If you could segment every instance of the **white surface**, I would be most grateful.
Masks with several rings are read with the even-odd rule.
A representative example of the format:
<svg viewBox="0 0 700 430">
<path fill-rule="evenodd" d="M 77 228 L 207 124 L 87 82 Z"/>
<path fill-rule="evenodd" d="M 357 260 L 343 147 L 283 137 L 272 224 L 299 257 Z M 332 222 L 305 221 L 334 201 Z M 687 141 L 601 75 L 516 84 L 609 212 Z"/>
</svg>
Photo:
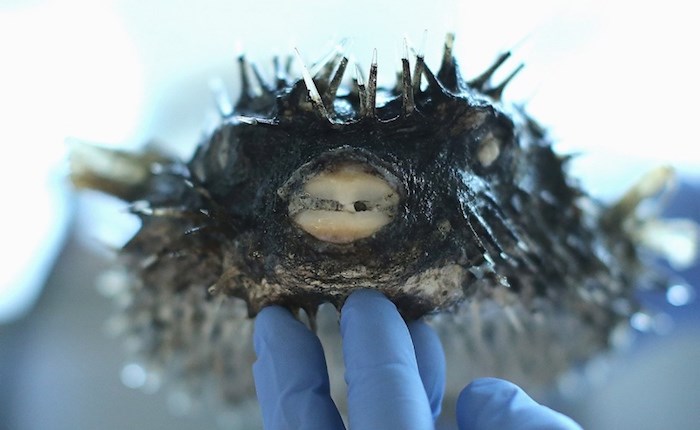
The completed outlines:
<svg viewBox="0 0 700 430">
<path fill-rule="evenodd" d="M 86 138 L 115 142 L 126 139 L 133 133 L 142 103 L 142 89 L 139 79 L 140 67 L 133 54 L 133 46 L 118 17 L 107 8 L 84 4 L 68 7 L 60 2 L 32 2 L 25 6 L 20 2 L 14 2 L 5 7 L 0 6 L 0 56 L 2 63 L 0 74 L 0 141 L 5 149 L 0 177 L 0 192 L 3 196 L 0 224 L 3 228 L 0 279 L 0 322 L 15 318 L 28 309 L 38 294 L 61 244 L 68 222 L 69 200 L 63 165 L 65 136 L 77 133 Z M 115 76 L 112 61 L 125 65 L 119 69 L 119 82 L 109 81 Z"/>
</svg>

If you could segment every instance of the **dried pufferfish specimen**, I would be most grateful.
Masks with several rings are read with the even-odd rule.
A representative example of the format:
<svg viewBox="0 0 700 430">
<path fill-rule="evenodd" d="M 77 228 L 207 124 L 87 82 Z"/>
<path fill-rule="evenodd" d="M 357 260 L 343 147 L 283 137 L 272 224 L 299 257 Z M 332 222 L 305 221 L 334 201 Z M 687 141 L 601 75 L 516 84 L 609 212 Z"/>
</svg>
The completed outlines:
<svg viewBox="0 0 700 430">
<path fill-rule="evenodd" d="M 131 203 L 131 211 L 142 220 L 142 227 L 124 247 L 119 256 L 123 269 L 110 274 L 124 285 L 120 295 L 123 329 L 137 358 L 150 370 L 166 373 L 196 393 L 213 382 L 229 406 L 252 399 L 251 319 L 265 305 L 277 304 L 304 311 L 315 329 L 318 306 L 327 302 L 338 308 L 353 290 L 375 288 L 387 295 L 408 319 L 429 315 L 444 341 L 450 369 L 459 388 L 472 376 L 499 375 L 526 385 L 550 382 L 571 364 L 581 362 L 610 346 L 614 333 L 636 312 L 635 287 L 657 278 L 641 263 L 641 232 L 648 223 L 635 214 L 638 204 L 661 188 L 669 176 L 666 170 L 658 171 L 609 208 L 587 196 L 566 173 L 567 157 L 555 154 L 545 131 L 522 110 L 501 102 L 502 92 L 517 70 L 498 85 L 491 85 L 491 77 L 510 55 L 504 54 L 485 72 L 469 82 L 462 77 L 452 51 L 453 37 L 449 34 L 439 70 L 436 75 L 417 53 L 412 69 L 406 52 L 395 88 L 378 88 L 376 53 L 366 81 L 359 70 L 349 87 L 343 84 L 349 58 L 337 51 L 295 80 L 290 77 L 291 62 L 274 61 L 274 83 L 264 81 L 256 67 L 240 57 L 242 95 L 231 112 L 221 103 L 221 122 L 187 163 L 154 151 L 136 154 L 84 145 L 76 145 L 72 159 L 73 181 L 79 186 L 101 190 Z M 337 336 L 332 316 L 318 325 L 322 336 Z"/>
</svg>

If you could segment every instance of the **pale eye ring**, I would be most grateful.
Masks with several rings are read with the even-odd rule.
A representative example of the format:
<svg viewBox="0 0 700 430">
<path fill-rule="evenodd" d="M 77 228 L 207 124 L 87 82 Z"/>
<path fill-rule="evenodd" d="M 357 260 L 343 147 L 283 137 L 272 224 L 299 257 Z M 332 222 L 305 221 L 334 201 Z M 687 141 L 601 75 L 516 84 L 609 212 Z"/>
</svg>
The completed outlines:
<svg viewBox="0 0 700 430">
<path fill-rule="evenodd" d="M 484 167 L 489 167 L 497 160 L 500 155 L 502 144 L 501 140 L 496 137 L 493 133 L 490 132 L 484 136 L 479 143 L 479 146 L 477 150 L 477 158 L 480 164 Z"/>
</svg>

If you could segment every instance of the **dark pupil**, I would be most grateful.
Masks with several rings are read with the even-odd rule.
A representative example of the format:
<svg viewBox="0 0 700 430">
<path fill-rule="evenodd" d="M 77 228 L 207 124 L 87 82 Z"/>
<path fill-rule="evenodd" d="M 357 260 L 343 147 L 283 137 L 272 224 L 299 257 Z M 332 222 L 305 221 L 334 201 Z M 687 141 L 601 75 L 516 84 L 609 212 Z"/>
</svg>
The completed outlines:
<svg viewBox="0 0 700 430">
<path fill-rule="evenodd" d="M 362 211 L 366 211 L 367 209 L 367 208 L 366 204 L 360 201 L 356 201 L 354 204 L 354 207 L 355 211 L 359 212 Z"/>
</svg>

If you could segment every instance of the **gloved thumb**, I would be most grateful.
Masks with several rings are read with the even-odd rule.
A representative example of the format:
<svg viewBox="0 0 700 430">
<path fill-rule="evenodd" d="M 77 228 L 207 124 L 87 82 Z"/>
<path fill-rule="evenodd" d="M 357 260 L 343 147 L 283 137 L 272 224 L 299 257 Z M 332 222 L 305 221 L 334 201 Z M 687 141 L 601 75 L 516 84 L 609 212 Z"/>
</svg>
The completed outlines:
<svg viewBox="0 0 700 430">
<path fill-rule="evenodd" d="M 474 381 L 461 392 L 457 404 L 457 421 L 459 430 L 502 430 L 506 429 L 539 430 L 581 430 L 581 427 L 570 418 L 536 402 L 531 398 L 519 387 L 507 381 L 495 378 L 482 378 Z"/>
</svg>

